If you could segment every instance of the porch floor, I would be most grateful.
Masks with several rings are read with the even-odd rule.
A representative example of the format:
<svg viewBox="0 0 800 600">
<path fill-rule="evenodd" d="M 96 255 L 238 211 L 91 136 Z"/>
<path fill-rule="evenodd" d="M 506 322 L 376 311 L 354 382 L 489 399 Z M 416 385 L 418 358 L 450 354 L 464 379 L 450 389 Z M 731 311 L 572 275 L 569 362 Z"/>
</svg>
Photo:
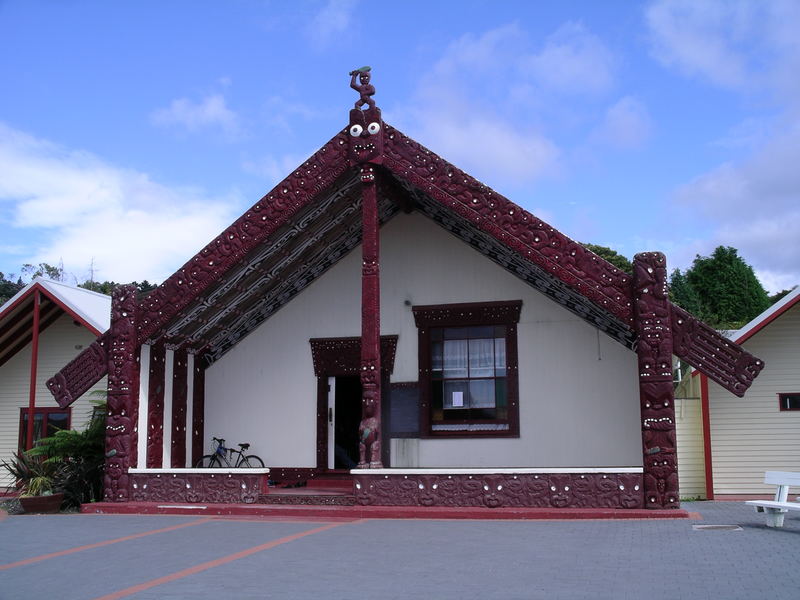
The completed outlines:
<svg viewBox="0 0 800 600">
<path fill-rule="evenodd" d="M 81 513 L 112 514 L 174 514 L 216 516 L 221 515 L 256 518 L 331 520 L 344 519 L 437 519 L 486 520 L 576 520 L 599 519 L 603 520 L 652 519 L 698 519 L 698 515 L 682 509 L 656 510 L 636 509 L 572 508 L 557 509 L 549 508 L 515 508 L 391 506 L 284 504 L 197 504 L 150 502 L 99 502 L 81 506 Z"/>
</svg>

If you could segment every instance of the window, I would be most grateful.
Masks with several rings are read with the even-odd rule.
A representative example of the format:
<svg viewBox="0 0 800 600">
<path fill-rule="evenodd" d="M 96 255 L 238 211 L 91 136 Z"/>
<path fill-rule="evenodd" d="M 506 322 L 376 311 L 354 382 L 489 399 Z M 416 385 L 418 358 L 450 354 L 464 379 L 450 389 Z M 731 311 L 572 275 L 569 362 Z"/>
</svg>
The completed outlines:
<svg viewBox="0 0 800 600">
<path fill-rule="evenodd" d="M 55 408 L 34 408 L 34 424 L 33 439 L 34 443 L 44 437 L 49 437 L 55 434 L 58 430 L 70 428 L 71 412 L 70 408 L 65 409 Z M 25 448 L 27 435 L 28 420 L 29 408 L 20 408 L 19 448 Z"/>
<path fill-rule="evenodd" d="M 800 393 L 778 393 L 779 399 L 780 411 L 800 410 Z"/>
<path fill-rule="evenodd" d="M 516 327 L 521 309 L 521 301 L 413 307 L 419 335 L 419 365 L 421 408 L 421 429 L 423 433 L 432 436 L 519 436 Z"/>
</svg>

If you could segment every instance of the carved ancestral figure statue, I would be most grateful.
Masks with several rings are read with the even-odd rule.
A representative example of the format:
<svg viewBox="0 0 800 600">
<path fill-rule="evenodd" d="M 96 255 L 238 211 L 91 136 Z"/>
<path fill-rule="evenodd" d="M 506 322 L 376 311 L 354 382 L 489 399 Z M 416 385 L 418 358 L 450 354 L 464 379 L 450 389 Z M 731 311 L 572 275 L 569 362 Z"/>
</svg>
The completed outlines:
<svg viewBox="0 0 800 600">
<path fill-rule="evenodd" d="M 363 417 L 359 426 L 359 461 L 358 468 L 365 468 L 379 466 L 381 465 L 381 451 L 379 435 L 380 433 L 380 424 L 375 415 L 377 402 L 375 391 L 371 389 L 366 389 L 363 393 Z"/>
<path fill-rule="evenodd" d="M 373 110 L 375 106 L 374 100 L 370 97 L 375 94 L 375 90 L 374 86 L 370 84 L 371 74 L 370 76 L 371 67 L 365 66 L 350 72 L 351 78 L 350 86 L 360 94 L 360 98 L 355 104 L 355 108 L 360 109 L 365 103 Z M 356 77 L 358 76 L 360 84 L 356 84 Z"/>
</svg>

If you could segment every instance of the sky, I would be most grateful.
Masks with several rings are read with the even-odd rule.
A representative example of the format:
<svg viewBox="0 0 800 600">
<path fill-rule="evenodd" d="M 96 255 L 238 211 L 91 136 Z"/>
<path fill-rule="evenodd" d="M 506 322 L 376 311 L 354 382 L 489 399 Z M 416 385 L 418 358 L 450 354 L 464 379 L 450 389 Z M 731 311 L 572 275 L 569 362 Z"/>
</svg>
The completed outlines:
<svg viewBox="0 0 800 600">
<path fill-rule="evenodd" d="M 735 246 L 771 293 L 800 284 L 800 3 L 793 0 L 517 1 L 377 0 L 97 2 L 70 0 L 0 0 L 0 272 L 19 274 L 22 263 L 63 263 L 68 280 L 162 281 L 348 123 L 348 112 L 358 96 L 349 87 L 349 71 L 370 64 L 383 119 L 576 240 L 608 246 L 630 258 L 641 251 L 664 251 L 670 268 L 687 269 L 697 255 L 708 256 L 718 245 Z"/>
</svg>

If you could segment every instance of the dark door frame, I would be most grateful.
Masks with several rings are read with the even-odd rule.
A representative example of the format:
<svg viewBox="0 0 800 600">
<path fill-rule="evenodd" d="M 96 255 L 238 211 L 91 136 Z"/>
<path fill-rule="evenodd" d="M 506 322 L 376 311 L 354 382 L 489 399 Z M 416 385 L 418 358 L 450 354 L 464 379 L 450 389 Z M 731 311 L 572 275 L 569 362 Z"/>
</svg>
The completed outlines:
<svg viewBox="0 0 800 600">
<path fill-rule="evenodd" d="M 343 337 L 341 338 L 314 338 L 310 339 L 314 370 L 317 380 L 317 471 L 328 471 L 328 377 L 347 376 L 358 376 L 360 371 L 361 357 L 361 337 Z M 388 415 L 386 402 L 388 397 L 389 377 L 393 370 L 398 335 L 381 336 L 381 345 L 382 396 L 381 403 L 382 415 Z M 389 465 L 389 448 L 387 443 L 383 443 L 381 449 L 383 464 Z M 381 419 L 381 439 L 386 441 L 387 422 L 385 417 Z"/>
</svg>

